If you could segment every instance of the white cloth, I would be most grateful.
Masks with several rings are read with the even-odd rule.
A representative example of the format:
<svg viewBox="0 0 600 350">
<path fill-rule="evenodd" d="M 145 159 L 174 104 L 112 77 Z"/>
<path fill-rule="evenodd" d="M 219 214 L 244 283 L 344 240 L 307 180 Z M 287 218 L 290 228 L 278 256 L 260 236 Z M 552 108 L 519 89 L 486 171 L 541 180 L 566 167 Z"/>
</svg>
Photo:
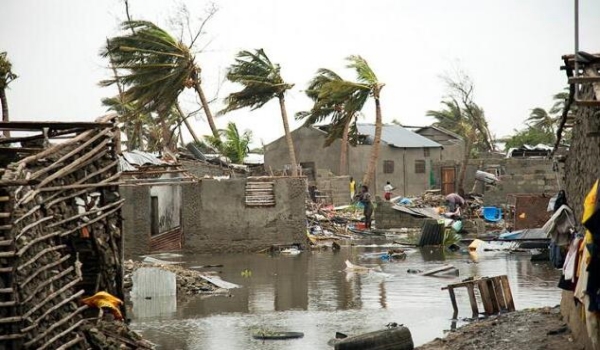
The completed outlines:
<svg viewBox="0 0 600 350">
<path fill-rule="evenodd" d="M 390 184 L 386 184 L 383 188 L 385 192 L 391 192 L 393 190 L 393 186 Z"/>
<path fill-rule="evenodd" d="M 572 241 L 567 254 L 565 260 L 563 267 L 563 274 L 566 281 L 570 281 L 574 280 L 576 269 L 577 268 L 576 264 L 579 247 L 582 238 L 576 237 Z"/>
</svg>

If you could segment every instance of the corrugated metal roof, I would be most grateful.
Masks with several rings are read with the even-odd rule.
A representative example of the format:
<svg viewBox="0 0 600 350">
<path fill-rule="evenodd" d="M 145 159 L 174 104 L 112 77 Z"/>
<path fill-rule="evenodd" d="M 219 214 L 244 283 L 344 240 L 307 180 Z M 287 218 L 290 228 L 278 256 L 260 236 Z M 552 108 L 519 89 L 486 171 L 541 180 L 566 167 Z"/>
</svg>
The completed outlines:
<svg viewBox="0 0 600 350">
<path fill-rule="evenodd" d="M 383 125 L 381 140 L 387 144 L 394 147 L 403 148 L 439 148 L 443 147 L 441 144 L 406 129 L 398 125 Z M 357 126 L 358 133 L 364 135 L 368 135 L 371 140 L 374 136 L 375 130 L 375 124 L 359 124 Z"/>
</svg>

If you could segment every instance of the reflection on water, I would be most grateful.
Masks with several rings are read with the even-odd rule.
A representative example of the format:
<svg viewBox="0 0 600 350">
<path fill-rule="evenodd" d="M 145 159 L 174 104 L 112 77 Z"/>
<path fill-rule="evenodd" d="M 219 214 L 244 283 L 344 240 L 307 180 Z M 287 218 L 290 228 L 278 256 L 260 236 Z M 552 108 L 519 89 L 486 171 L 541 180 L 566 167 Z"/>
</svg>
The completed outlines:
<svg viewBox="0 0 600 350">
<path fill-rule="evenodd" d="M 259 254 L 191 255 L 184 257 L 188 266 L 215 264 L 224 264 L 218 269 L 223 279 L 244 286 L 230 291 L 232 296 L 205 297 L 197 296 L 150 305 L 134 302 L 132 316 L 132 326 L 163 349 L 329 349 L 327 342 L 338 331 L 349 334 L 355 334 L 381 329 L 390 321 L 406 325 L 411 331 L 415 344 L 421 344 L 443 335 L 444 331 L 457 325 L 451 321 L 452 307 L 447 293 L 440 288 L 471 276 L 483 276 L 508 275 L 517 309 L 559 304 L 560 293 L 556 286 L 559 272 L 546 263 L 529 262 L 529 255 L 512 255 L 496 252 L 480 253 L 476 258 L 464 253 L 449 254 L 437 249 L 425 249 L 408 254 L 406 260 L 389 262 L 381 259 L 377 253 L 386 252 L 387 248 L 368 246 L 346 246 L 339 252 L 305 252 L 296 256 L 272 256 Z M 252 333 L 261 329 L 305 332 L 305 338 L 287 341 L 265 342 L 252 339 Z M 459 269 L 461 275 L 442 278 L 424 277 L 407 273 L 408 268 L 422 270 L 438 266 L 443 263 L 451 263 Z M 361 273 L 344 272 L 346 259 L 364 266 L 381 266 L 381 272 Z M 467 293 L 457 289 L 456 294 L 459 310 L 458 319 L 471 316 Z M 240 273 L 246 269 L 251 270 L 251 276 Z"/>
</svg>

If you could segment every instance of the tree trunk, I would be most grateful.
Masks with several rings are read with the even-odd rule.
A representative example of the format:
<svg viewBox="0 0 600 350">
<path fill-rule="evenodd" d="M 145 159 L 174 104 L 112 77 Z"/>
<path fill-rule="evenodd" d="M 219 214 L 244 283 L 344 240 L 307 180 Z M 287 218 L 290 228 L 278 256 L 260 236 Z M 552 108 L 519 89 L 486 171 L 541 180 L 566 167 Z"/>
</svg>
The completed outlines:
<svg viewBox="0 0 600 350">
<path fill-rule="evenodd" d="M 347 173 L 348 150 L 349 146 L 349 133 L 350 125 L 352 121 L 352 117 L 347 115 L 347 120 L 344 126 L 343 134 L 342 136 L 341 147 L 339 175 L 346 175 Z"/>
<path fill-rule="evenodd" d="M 220 140 L 220 136 L 215 124 L 214 119 L 209 107 L 208 101 L 205 96 L 198 78 L 196 78 L 194 87 L 199 97 L 204 111 L 211 130 L 214 137 Z"/>
<path fill-rule="evenodd" d="M 459 195 L 463 196 L 465 192 L 464 189 L 464 182 L 469 159 L 472 146 L 473 143 L 470 135 L 466 138 L 465 143 L 465 153 L 463 161 L 461 165 L 457 187 Z"/>
<path fill-rule="evenodd" d="M 187 117 L 182 110 L 178 102 L 176 102 L 176 107 L 181 117 L 183 122 L 185 123 L 186 127 L 190 133 L 196 144 L 200 144 L 200 140 L 187 119 Z M 183 140 L 182 143 L 183 145 Z"/>
<path fill-rule="evenodd" d="M 2 107 L 2 121 L 4 122 L 8 122 L 9 120 L 9 111 L 7 99 L 6 94 L 6 92 L 4 88 L 0 88 L 0 103 Z M 4 137 L 10 137 L 10 131 L 8 130 L 4 130 L 3 135 L 4 133 Z"/>
<path fill-rule="evenodd" d="M 376 113 L 375 132 L 371 155 L 368 166 L 363 178 L 362 184 L 370 187 L 372 182 L 380 152 L 380 148 L 382 129 L 382 116 L 379 96 L 379 92 L 377 89 L 374 94 L 376 109 Z"/>
<path fill-rule="evenodd" d="M 291 165 L 292 176 L 298 176 L 297 165 L 298 165 L 296 159 L 294 146 L 292 136 L 289 127 L 287 113 L 285 106 L 285 102 L 284 95 L 280 94 L 278 97 L 280 106 L 283 123 L 285 135 L 289 152 Z"/>
</svg>

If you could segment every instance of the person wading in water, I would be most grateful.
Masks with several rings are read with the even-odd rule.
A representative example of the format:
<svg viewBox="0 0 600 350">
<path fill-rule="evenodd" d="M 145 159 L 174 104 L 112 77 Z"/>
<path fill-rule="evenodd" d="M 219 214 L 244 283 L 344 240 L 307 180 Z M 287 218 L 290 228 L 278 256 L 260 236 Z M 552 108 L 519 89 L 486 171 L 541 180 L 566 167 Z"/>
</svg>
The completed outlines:
<svg viewBox="0 0 600 350">
<path fill-rule="evenodd" d="M 361 188 L 361 192 L 357 195 L 358 199 L 364 207 L 363 213 L 365 217 L 365 229 L 371 229 L 371 225 L 373 210 L 373 205 L 371 199 L 371 195 L 368 191 L 368 187 L 364 184 Z"/>
</svg>

